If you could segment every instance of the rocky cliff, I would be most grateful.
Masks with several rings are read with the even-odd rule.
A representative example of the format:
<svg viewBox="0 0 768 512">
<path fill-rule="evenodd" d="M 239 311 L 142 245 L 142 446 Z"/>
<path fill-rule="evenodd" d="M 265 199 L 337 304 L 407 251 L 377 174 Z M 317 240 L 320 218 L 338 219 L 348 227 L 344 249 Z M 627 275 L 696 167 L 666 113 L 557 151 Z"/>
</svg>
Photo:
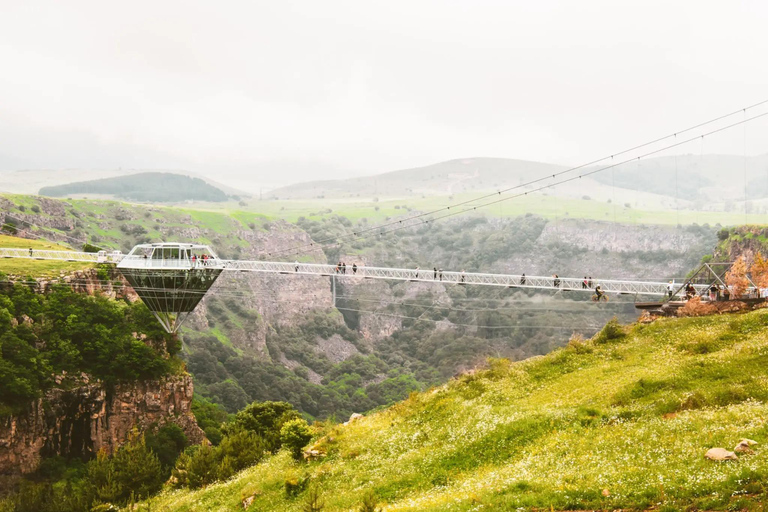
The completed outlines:
<svg viewBox="0 0 768 512">
<path fill-rule="evenodd" d="M 23 414 L 0 419 L 0 474 L 29 473 L 36 469 L 42 457 L 59 455 L 70 457 L 89 457 L 101 450 L 112 451 L 123 443 L 132 429 L 137 428 L 141 431 L 173 422 L 183 429 L 191 443 L 201 443 L 205 439 L 191 412 L 193 385 L 190 375 L 173 376 L 158 380 L 119 385 L 110 391 L 99 382 L 90 382 L 87 376 L 82 375 L 76 379 L 57 379 L 64 387 L 48 390 L 43 397 L 31 404 Z"/>
<path fill-rule="evenodd" d="M 768 256 L 768 228 L 761 226 L 748 225 L 728 229 L 724 228 L 718 234 L 719 242 L 712 255 L 711 260 L 717 262 L 732 262 L 742 256 L 746 257 L 748 267 L 752 264 L 755 255 L 759 252 L 765 257 Z"/>
</svg>

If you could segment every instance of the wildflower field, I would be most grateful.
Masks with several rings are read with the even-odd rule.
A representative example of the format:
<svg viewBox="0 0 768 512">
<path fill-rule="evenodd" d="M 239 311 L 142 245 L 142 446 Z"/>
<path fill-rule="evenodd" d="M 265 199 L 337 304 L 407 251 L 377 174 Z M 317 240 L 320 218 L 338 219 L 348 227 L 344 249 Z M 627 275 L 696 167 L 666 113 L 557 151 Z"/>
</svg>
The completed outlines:
<svg viewBox="0 0 768 512">
<path fill-rule="evenodd" d="M 253 498 L 247 510 L 303 511 L 309 489 L 318 489 L 326 511 L 358 510 L 366 493 L 372 493 L 384 511 L 556 510 L 583 509 L 732 510 L 759 509 L 768 497 L 768 334 L 768 311 L 762 310 L 742 315 L 660 320 L 648 325 L 619 326 L 612 322 L 591 340 L 574 340 L 566 347 L 548 355 L 514 363 L 504 360 L 490 360 L 488 369 L 465 375 L 349 425 L 319 425 L 313 447 L 327 454 L 313 462 L 297 463 L 284 451 L 222 483 L 196 491 L 165 491 L 151 501 L 151 511 L 243 510 L 242 500 Z M 740 454 L 737 461 L 714 462 L 703 458 L 709 447 L 732 449 L 743 437 L 758 441 L 754 454 Z"/>
</svg>

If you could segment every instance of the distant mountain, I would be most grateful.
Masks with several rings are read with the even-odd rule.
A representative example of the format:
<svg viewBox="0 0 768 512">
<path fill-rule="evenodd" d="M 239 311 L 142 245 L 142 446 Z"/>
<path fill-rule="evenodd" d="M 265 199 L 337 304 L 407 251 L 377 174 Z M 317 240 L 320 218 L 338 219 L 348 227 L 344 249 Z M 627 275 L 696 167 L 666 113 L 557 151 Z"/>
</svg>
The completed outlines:
<svg viewBox="0 0 768 512">
<path fill-rule="evenodd" d="M 121 199 L 143 202 L 167 202 L 200 201 L 220 202 L 228 199 L 227 193 L 211 185 L 200 179 L 172 173 L 154 172 L 146 172 L 124 176 L 72 183 L 62 185 L 43 187 L 38 191 L 40 195 L 56 197 L 63 197 L 80 194 L 112 195 Z"/>
<path fill-rule="evenodd" d="M 651 194 L 657 197 L 677 198 L 681 200 L 715 203 L 727 200 L 738 201 L 744 198 L 744 172 L 746 167 L 749 200 L 768 198 L 768 155 L 744 157 L 737 155 L 685 155 L 664 156 L 634 161 L 590 175 L 583 180 L 547 190 L 552 195 L 560 196 L 587 195 L 601 197 L 614 188 Z M 277 199 L 345 198 L 368 197 L 397 198 L 417 195 L 442 196 L 466 192 L 504 189 L 566 170 L 567 166 L 521 160 L 497 158 L 469 158 L 448 161 L 426 166 L 349 179 L 305 182 L 273 190 L 269 195 Z M 600 165 L 583 168 L 563 176 L 565 178 L 587 173 L 612 165 L 613 161 L 607 160 Z M 539 187 L 550 182 L 540 182 Z"/>
<path fill-rule="evenodd" d="M 447 161 L 428 166 L 389 172 L 377 175 L 339 180 L 316 181 L 301 183 L 277 189 L 270 193 L 271 197 L 281 199 L 289 199 L 363 197 L 379 196 L 386 197 L 399 197 L 413 195 L 447 195 L 476 190 L 486 190 L 506 187 L 565 169 L 563 166 L 521 160 L 497 158 L 468 158 Z"/>
</svg>

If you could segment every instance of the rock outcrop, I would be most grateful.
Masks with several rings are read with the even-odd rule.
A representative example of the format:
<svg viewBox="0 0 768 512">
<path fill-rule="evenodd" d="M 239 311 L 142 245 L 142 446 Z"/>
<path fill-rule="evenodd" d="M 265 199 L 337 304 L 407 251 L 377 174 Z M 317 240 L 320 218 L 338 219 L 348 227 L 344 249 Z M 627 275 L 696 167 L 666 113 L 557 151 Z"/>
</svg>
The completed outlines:
<svg viewBox="0 0 768 512">
<path fill-rule="evenodd" d="M 50 389 L 42 398 L 31 404 L 25 413 L 0 419 L 0 474 L 30 473 L 36 469 L 42 457 L 58 455 L 72 457 L 89 457 L 101 450 L 111 452 L 122 444 L 135 427 L 141 431 L 171 423 L 177 424 L 185 433 L 192 444 L 206 441 L 191 412 L 193 384 L 190 376 L 184 375 L 120 385 L 109 391 L 101 382 L 89 382 L 87 378 L 81 380 L 80 385 L 69 389 Z"/>
</svg>

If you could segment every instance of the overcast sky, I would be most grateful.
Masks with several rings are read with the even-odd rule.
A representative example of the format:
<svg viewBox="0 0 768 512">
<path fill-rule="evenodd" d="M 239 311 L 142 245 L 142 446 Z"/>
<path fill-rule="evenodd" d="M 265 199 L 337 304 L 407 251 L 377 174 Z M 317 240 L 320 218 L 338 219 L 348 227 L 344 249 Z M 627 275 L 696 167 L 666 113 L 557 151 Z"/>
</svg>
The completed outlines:
<svg viewBox="0 0 768 512">
<path fill-rule="evenodd" d="M 369 174 L 471 156 L 507 157 L 568 164 L 580 163 L 758 101 L 768 98 L 767 2 L 645 0 L 633 2 L 611 0 L 549 1 L 285 1 L 270 2 L 152 1 L 111 2 L 0 0 L 0 169 L 35 168 L 171 168 L 213 173 L 220 179 L 246 179 L 265 184 Z M 768 121 L 761 120 L 748 127 L 748 153 L 768 153 Z M 705 152 L 743 152 L 743 131 L 706 142 Z"/>
</svg>

